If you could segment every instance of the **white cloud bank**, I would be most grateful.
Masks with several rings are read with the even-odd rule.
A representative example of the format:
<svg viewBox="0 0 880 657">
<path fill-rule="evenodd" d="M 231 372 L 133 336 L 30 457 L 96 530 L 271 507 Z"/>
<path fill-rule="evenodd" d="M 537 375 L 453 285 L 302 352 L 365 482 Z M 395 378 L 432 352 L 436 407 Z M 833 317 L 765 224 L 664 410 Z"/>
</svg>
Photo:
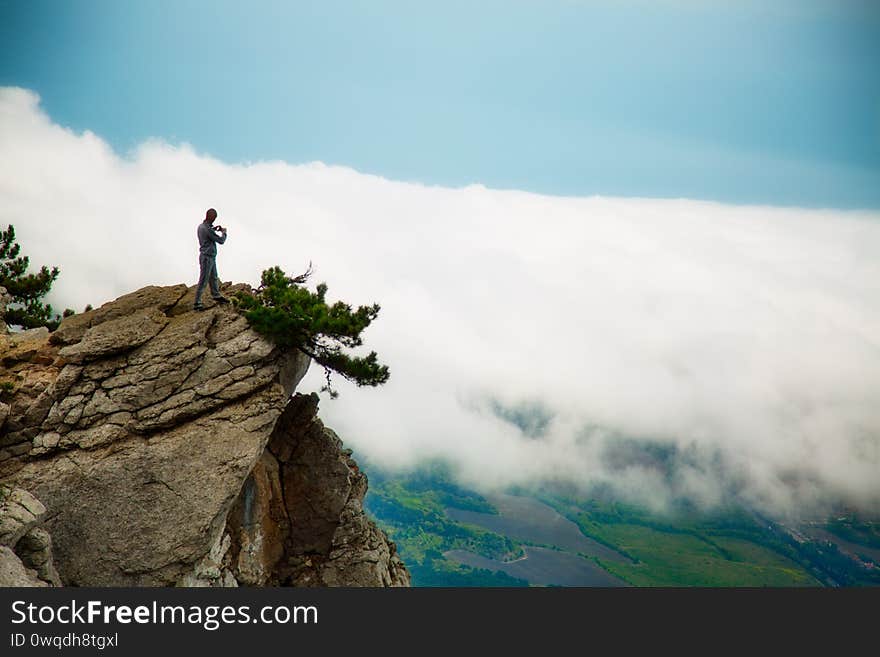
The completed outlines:
<svg viewBox="0 0 880 657">
<path fill-rule="evenodd" d="M 880 213 L 727 206 L 688 200 L 550 197 L 475 187 L 452 189 L 395 182 L 340 167 L 269 162 L 235 166 L 161 141 L 145 143 L 124 159 L 93 133 L 76 134 L 53 123 L 29 90 L 0 88 L 0 224 L 12 223 L 33 265 L 58 264 L 63 271 L 51 297 L 56 307 L 98 305 L 147 284 L 195 283 L 197 272 L 195 227 L 213 205 L 230 234 L 217 259 L 222 279 L 257 283 L 261 269 L 277 264 L 292 274 L 315 262 L 314 282 L 327 281 L 330 295 L 354 304 L 380 302 L 383 311 L 364 337 L 391 369 L 391 381 L 380 389 L 356 389 L 337 378 L 341 399 L 322 402 L 322 418 L 363 455 L 387 465 L 406 466 L 428 456 L 453 460 L 467 483 L 493 486 L 552 478 L 586 486 L 600 482 L 655 506 L 682 494 L 709 505 L 735 495 L 771 513 L 802 510 L 837 500 L 880 512 Z M 498 416 L 497 406 L 539 405 L 552 418 L 541 437 L 530 437 Z M 313 368 L 301 389 L 320 388 L 321 368 Z"/>
</svg>

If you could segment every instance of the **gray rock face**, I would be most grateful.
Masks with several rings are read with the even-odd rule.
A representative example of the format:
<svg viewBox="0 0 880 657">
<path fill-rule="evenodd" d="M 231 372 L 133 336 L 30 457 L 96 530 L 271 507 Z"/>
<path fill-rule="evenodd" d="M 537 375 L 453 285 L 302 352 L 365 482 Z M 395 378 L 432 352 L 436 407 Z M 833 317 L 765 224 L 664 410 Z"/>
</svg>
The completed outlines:
<svg viewBox="0 0 880 657">
<path fill-rule="evenodd" d="M 15 546 L 25 535 L 41 521 L 46 512 L 45 506 L 26 490 L 3 487 L 0 490 L 0 545 L 11 547 Z"/>
<path fill-rule="evenodd" d="M 408 584 L 408 576 L 386 537 L 365 517 L 360 506 L 367 481 L 312 412 L 309 420 L 278 420 L 303 413 L 285 410 L 292 391 L 308 369 L 309 359 L 298 351 L 282 351 L 249 328 L 248 322 L 231 307 L 211 307 L 200 313 L 191 311 L 193 287 L 147 287 L 89 312 L 65 319 L 57 331 L 15 340 L 0 335 L 0 379 L 14 382 L 0 409 L 0 480 L 31 492 L 49 510 L 44 528 L 16 539 L 23 566 L 49 582 L 93 586 L 197 586 L 264 585 L 268 583 L 372 585 Z M 311 579 L 294 575 L 305 567 L 289 565 L 305 554 L 323 565 L 309 570 Z M 291 432 L 291 422 L 309 435 L 323 437 L 303 441 Z M 332 557 L 347 566 L 334 570 L 327 566 Z M 55 561 L 46 560 L 50 546 Z"/>
<path fill-rule="evenodd" d="M 229 516 L 228 531 L 233 538 L 232 569 L 238 581 L 250 584 L 272 583 L 297 586 L 410 586 L 409 575 L 396 553 L 396 546 L 364 513 L 362 502 L 367 489 L 367 480 L 333 431 L 325 427 L 316 416 L 318 397 L 298 394 L 290 400 L 276 426 L 260 465 L 248 479 L 236 504 Z"/>
<path fill-rule="evenodd" d="M 44 529 L 37 527 L 29 531 L 17 544 L 15 549 L 23 564 L 26 568 L 34 570 L 41 581 L 46 582 L 54 586 L 61 586 L 61 581 L 53 562 L 52 543 L 50 534 Z"/>
<path fill-rule="evenodd" d="M 25 490 L 0 485 L 0 586 L 60 586 L 60 580 L 53 563 L 52 546 L 51 538 L 47 531 L 39 526 L 46 513 L 46 509 L 39 500 Z"/>
<path fill-rule="evenodd" d="M 13 550 L 6 546 L 0 546 L 0 587 L 44 587 L 49 585 L 47 583 L 39 579 L 34 571 L 26 568 L 20 559 Z"/>
<path fill-rule="evenodd" d="M 280 370 L 293 368 L 301 379 L 309 363 L 305 355 L 281 353 L 249 328 L 246 320 L 228 307 L 173 315 L 172 308 L 188 291 L 183 285 L 172 288 L 146 288 L 96 310 L 67 319 L 49 341 L 8 350 L 11 370 L 29 384 L 21 396 L 16 394 L 2 441 L 8 455 L 0 464 L 7 480 L 36 494 L 53 512 L 46 524 L 56 543 L 55 560 L 66 583 L 88 585 L 174 585 L 206 555 L 224 526 L 227 512 L 261 453 L 292 389 L 280 385 Z"/>
</svg>

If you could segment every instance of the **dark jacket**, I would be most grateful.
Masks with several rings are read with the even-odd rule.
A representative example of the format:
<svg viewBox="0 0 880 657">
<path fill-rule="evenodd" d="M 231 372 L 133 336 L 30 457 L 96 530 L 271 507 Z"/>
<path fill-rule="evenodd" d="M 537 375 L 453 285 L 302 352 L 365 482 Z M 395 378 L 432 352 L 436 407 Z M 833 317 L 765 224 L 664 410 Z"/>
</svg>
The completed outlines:
<svg viewBox="0 0 880 657">
<path fill-rule="evenodd" d="M 225 232 L 219 235 L 215 232 L 211 225 L 203 221 L 198 227 L 197 232 L 200 247 L 199 250 L 200 255 L 216 256 L 217 252 L 216 244 L 223 244 L 226 240 L 227 236 Z"/>
</svg>

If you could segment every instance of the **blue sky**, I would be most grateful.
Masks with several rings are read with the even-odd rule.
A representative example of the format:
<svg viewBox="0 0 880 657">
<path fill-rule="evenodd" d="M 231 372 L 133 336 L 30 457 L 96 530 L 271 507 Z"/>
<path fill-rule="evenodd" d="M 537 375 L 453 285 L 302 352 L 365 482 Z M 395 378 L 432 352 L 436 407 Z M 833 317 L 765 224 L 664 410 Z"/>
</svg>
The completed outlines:
<svg viewBox="0 0 880 657">
<path fill-rule="evenodd" d="M 737 203 L 880 209 L 880 4 L 868 2 L 641 2 L 519 1 L 369 2 L 19 1 L 0 0 L 0 85 L 33 89 L 54 121 L 77 131 L 92 130 L 124 154 L 149 137 L 192 146 L 230 163 L 274 160 L 338 164 L 397 180 L 456 186 L 474 184 L 552 194 L 695 198 Z"/>
</svg>

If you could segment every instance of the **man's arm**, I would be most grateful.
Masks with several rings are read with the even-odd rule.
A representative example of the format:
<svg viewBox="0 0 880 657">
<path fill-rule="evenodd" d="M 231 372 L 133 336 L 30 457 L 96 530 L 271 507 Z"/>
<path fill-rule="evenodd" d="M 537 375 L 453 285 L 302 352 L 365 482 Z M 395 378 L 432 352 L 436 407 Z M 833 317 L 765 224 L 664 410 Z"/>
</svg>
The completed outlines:
<svg viewBox="0 0 880 657">
<path fill-rule="evenodd" d="M 224 244 L 226 240 L 227 236 L 227 232 L 225 228 L 221 228 L 221 235 L 218 235 L 216 231 L 212 229 L 209 231 L 210 239 L 215 242 L 219 244 Z"/>
</svg>

